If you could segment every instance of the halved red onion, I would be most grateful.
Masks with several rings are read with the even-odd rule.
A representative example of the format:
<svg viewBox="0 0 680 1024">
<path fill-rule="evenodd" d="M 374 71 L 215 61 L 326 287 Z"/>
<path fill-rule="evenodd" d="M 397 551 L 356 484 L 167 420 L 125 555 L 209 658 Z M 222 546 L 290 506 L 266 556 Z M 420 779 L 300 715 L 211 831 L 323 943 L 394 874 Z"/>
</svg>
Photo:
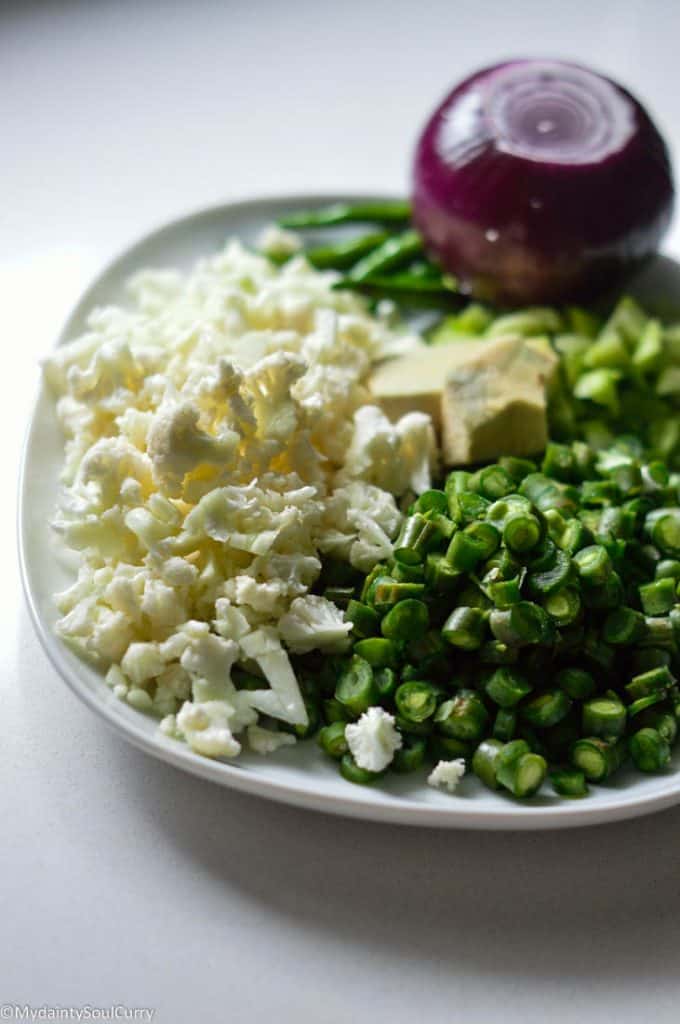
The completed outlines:
<svg viewBox="0 0 680 1024">
<path fill-rule="evenodd" d="M 504 63 L 476 73 L 454 89 L 433 113 L 419 140 L 414 160 L 412 193 L 414 220 L 434 257 L 473 295 L 505 304 L 552 303 L 588 298 L 619 284 L 655 252 L 672 216 L 674 190 L 667 147 L 646 111 L 630 93 L 612 81 L 578 65 L 548 60 L 524 60 Z"/>
</svg>

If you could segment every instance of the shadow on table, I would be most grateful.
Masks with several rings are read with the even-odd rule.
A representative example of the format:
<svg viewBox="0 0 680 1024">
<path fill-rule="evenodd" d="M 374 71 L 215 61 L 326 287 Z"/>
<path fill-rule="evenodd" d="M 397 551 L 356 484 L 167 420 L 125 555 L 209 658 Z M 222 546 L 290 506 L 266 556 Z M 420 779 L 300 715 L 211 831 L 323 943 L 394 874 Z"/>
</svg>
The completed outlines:
<svg viewBox="0 0 680 1024">
<path fill-rule="evenodd" d="M 348 943 L 360 936 L 362 947 L 380 947 L 394 957 L 428 959 L 445 969 L 447 960 L 464 969 L 466 962 L 483 972 L 548 980 L 589 979 L 601 985 L 630 976 L 631 984 L 649 984 L 657 973 L 666 977 L 680 965 L 680 875 L 678 868 L 680 809 L 611 826 L 541 833 L 495 833 L 430 830 L 374 824 L 298 810 L 232 792 L 188 776 L 133 751 L 120 751 L 131 762 L 125 776 L 152 808 L 143 828 L 153 824 L 200 870 L 285 919 L 288 927 L 299 925 Z"/>
</svg>

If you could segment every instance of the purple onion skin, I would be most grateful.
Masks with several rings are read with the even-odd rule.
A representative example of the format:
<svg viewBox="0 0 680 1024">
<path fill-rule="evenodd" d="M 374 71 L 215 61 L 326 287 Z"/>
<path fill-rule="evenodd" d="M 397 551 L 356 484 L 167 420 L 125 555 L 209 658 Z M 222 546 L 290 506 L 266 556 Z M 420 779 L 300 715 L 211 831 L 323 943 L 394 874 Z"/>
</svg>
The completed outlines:
<svg viewBox="0 0 680 1024">
<path fill-rule="evenodd" d="M 450 92 L 429 120 L 417 144 L 413 168 L 413 219 L 432 255 L 460 282 L 463 289 L 476 297 L 502 305 L 553 304 L 587 300 L 620 285 L 655 253 L 671 219 L 675 192 L 667 147 L 644 108 L 624 88 L 580 66 L 554 61 L 524 60 L 503 63 L 476 73 Z"/>
</svg>

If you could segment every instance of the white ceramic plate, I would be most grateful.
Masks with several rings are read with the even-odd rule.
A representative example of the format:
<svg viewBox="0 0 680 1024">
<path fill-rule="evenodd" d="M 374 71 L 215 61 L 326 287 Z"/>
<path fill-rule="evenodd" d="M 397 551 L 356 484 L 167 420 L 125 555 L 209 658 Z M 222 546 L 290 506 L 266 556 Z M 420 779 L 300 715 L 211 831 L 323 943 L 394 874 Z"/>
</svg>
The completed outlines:
<svg viewBox="0 0 680 1024">
<path fill-rule="evenodd" d="M 25 447 L 20 485 L 19 540 L 22 574 L 29 607 L 39 638 L 58 673 L 77 695 L 123 737 L 150 754 L 187 771 L 235 789 L 308 808 L 373 820 L 404 824 L 485 829 L 537 829 L 594 824 L 643 814 L 680 802 L 680 756 L 675 769 L 659 776 L 644 777 L 623 771 L 612 784 L 592 788 L 591 796 L 578 802 L 553 797 L 549 791 L 527 804 L 486 791 L 474 778 L 466 779 L 456 796 L 438 792 L 425 785 L 424 773 L 386 779 L 374 788 L 353 787 L 339 776 L 335 766 L 321 755 L 312 741 L 267 758 L 247 754 L 232 763 L 213 761 L 196 756 L 186 747 L 161 735 L 155 721 L 115 699 L 99 674 L 81 661 L 56 639 L 52 630 L 57 616 L 50 597 L 73 579 L 73 567 L 64 565 L 57 556 L 48 525 L 53 511 L 62 456 L 62 443 L 51 398 L 43 387 L 39 393 Z M 343 197 L 303 196 L 242 202 L 205 210 L 169 224 L 147 236 L 115 260 L 89 288 L 65 325 L 57 343 L 81 333 L 89 310 L 98 305 L 125 302 L 123 281 L 140 267 L 187 267 L 200 257 L 215 251 L 230 234 L 252 242 L 262 228 L 284 211 L 317 205 Z M 672 261 L 662 260 L 636 289 L 658 300 L 678 292 L 678 269 Z"/>
</svg>

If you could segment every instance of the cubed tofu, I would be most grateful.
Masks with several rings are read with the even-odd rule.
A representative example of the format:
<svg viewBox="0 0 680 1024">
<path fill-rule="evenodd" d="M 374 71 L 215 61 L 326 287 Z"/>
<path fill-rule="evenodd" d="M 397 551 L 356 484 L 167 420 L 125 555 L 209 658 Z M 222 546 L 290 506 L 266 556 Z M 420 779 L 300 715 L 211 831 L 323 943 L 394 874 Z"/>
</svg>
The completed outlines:
<svg viewBox="0 0 680 1024">
<path fill-rule="evenodd" d="M 385 363 L 374 371 L 369 383 L 373 396 L 392 420 L 415 409 L 429 413 L 440 434 L 444 461 L 448 465 L 461 465 L 493 459 L 501 455 L 527 455 L 540 451 L 547 443 L 547 386 L 558 365 L 558 358 L 543 340 L 509 336 L 495 339 L 462 341 L 435 347 Z"/>
</svg>

